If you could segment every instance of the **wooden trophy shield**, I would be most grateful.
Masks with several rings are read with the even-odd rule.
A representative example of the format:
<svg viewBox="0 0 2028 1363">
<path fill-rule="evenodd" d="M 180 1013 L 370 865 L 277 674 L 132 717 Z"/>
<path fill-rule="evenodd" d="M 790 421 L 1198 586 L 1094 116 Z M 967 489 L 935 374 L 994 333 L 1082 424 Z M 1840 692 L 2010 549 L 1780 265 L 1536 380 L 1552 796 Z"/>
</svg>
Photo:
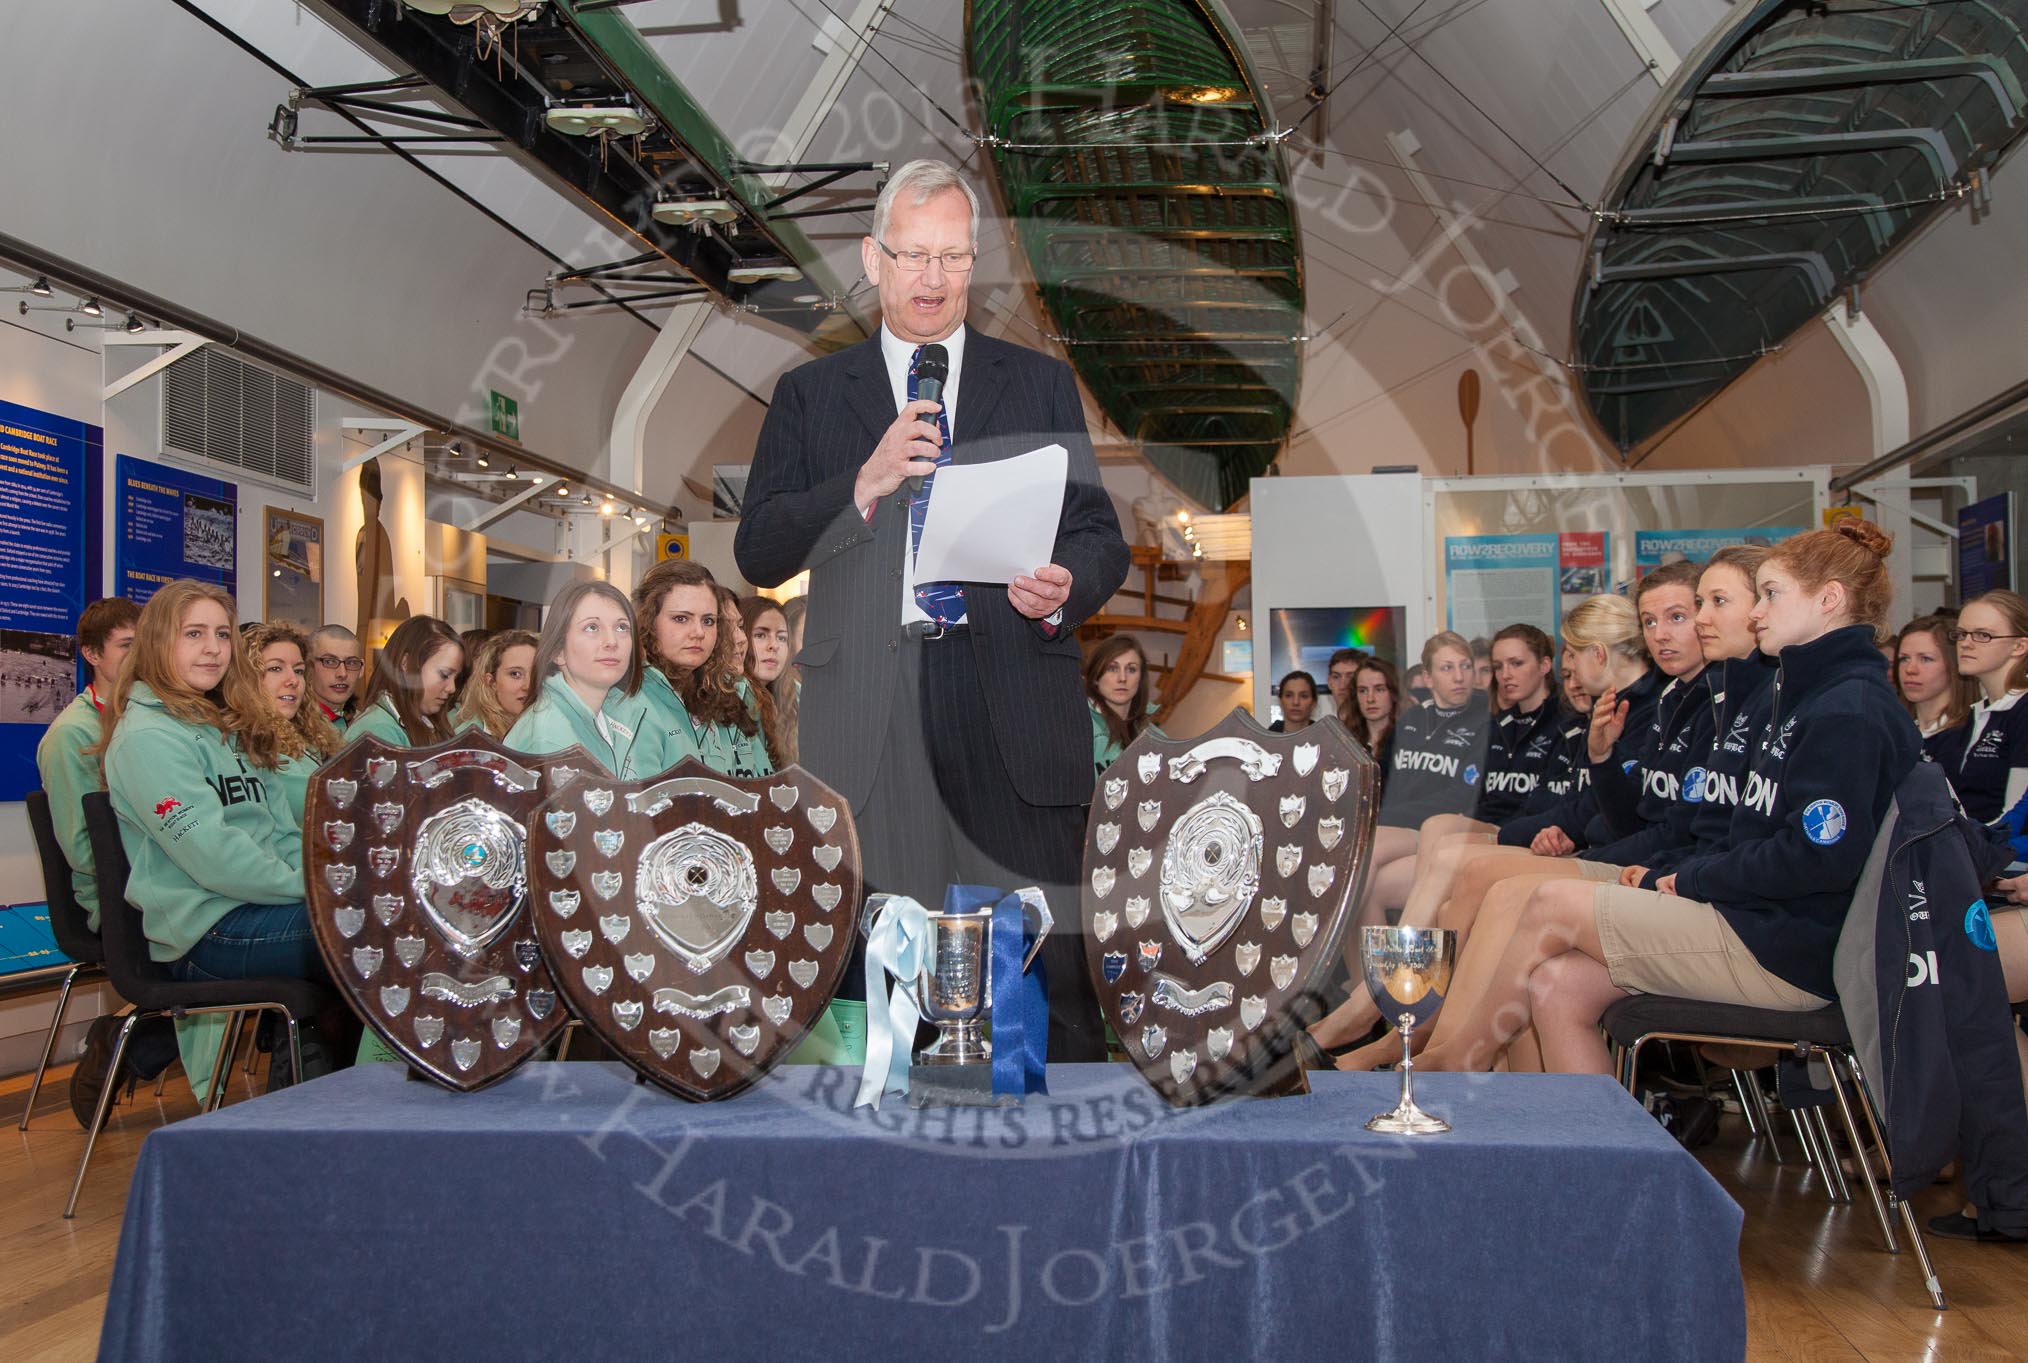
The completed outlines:
<svg viewBox="0 0 2028 1363">
<path fill-rule="evenodd" d="M 599 1039 L 653 1083 L 691 1101 L 732 1097 L 757 1081 L 793 1050 L 832 1000 L 850 958 L 862 884 L 858 841 L 847 801 L 798 765 L 764 778 L 734 779 L 688 759 L 669 772 L 642 782 L 587 780 L 559 793 L 537 812 L 530 857 L 536 932 L 568 1006 Z"/>
<path fill-rule="evenodd" d="M 311 778 L 304 816 L 307 902 L 316 939 L 333 977 L 361 1017 L 418 1072 L 452 1089 L 471 1092 L 496 1082 L 558 1034 L 567 1019 L 528 915 L 527 828 L 536 806 L 558 789 L 601 769 L 579 746 L 541 758 L 509 750 L 481 729 L 431 747 L 397 749 L 369 735 L 348 745 Z"/>
<path fill-rule="evenodd" d="M 1103 1011 L 1130 1057 L 1166 1102 L 1187 1107 L 1234 1094 L 1308 1090 L 1291 1053 L 1297 1030 L 1323 1012 L 1322 991 L 1340 965 L 1342 938 L 1364 886 L 1377 813 L 1378 767 L 1338 721 L 1328 718 L 1291 735 L 1271 733 L 1237 709 L 1209 733 L 1188 742 L 1146 731 L 1103 775 L 1089 818 L 1082 889 L 1086 959 Z"/>
</svg>

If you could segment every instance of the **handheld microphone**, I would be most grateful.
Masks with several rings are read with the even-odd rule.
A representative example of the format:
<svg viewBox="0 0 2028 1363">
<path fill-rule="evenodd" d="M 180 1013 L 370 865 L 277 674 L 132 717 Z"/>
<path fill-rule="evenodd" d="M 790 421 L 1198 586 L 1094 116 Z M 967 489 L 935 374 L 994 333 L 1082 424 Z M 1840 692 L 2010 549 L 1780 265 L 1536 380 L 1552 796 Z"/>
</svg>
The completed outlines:
<svg viewBox="0 0 2028 1363">
<path fill-rule="evenodd" d="M 948 379 L 949 365 L 946 348 L 939 342 L 923 346 L 916 368 L 918 395 L 919 400 L 940 402 L 944 387 Z M 909 480 L 911 496 L 920 495 L 926 475 L 913 475 Z"/>
</svg>

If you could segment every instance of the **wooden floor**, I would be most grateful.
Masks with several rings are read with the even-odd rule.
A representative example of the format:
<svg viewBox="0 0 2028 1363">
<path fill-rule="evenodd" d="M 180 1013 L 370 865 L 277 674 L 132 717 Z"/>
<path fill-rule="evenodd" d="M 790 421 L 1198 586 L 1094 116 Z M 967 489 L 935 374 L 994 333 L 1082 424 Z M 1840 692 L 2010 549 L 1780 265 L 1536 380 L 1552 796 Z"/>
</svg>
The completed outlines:
<svg viewBox="0 0 2028 1363">
<path fill-rule="evenodd" d="M 1913 1255 L 1887 1256 L 1862 1191 L 1850 1205 L 1831 1206 L 1802 1164 L 1776 1165 L 1730 1117 L 1719 1141 L 1701 1153 L 1705 1165 L 1746 1210 L 1742 1249 L 1749 1333 L 1748 1359 L 1756 1363 L 1818 1363 L 1822 1360 L 1867 1360 L 1871 1363 L 2028 1361 L 2028 1248 L 1929 1241 L 1951 1308 L 1941 1313 L 1930 1310 Z M 158 1124 L 192 1115 L 195 1104 L 179 1077 L 172 1077 L 161 1100 L 145 1089 L 121 1108 L 101 1141 L 74 1221 L 60 1214 L 84 1139 L 67 1105 L 67 1071 L 46 1082 L 30 1131 L 16 1130 L 27 1080 L 0 1082 L 0 1360 L 10 1363 L 66 1363 L 93 1358 L 130 1175 L 142 1140 Z M 1954 1191 L 1940 1186 L 1917 1200 L 1923 1218 L 1955 1207 Z M 248 1080 L 238 1075 L 234 1102 L 249 1092 Z"/>
</svg>

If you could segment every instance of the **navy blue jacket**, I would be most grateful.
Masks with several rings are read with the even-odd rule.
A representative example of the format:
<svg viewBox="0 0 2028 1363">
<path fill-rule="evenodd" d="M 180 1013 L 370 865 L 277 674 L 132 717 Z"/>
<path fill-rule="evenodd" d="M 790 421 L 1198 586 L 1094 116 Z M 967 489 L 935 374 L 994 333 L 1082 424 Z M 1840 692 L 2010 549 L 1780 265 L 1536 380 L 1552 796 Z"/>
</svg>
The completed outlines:
<svg viewBox="0 0 2028 1363">
<path fill-rule="evenodd" d="M 1558 742 L 1571 716 L 1553 693 L 1531 712 L 1525 713 L 1516 708 L 1503 711 L 1493 723 L 1486 758 L 1486 768 L 1474 813 L 1475 819 L 1498 826 L 1522 811 L 1558 758 Z"/>
<path fill-rule="evenodd" d="M 1474 808 L 1484 767 L 1491 719 L 1483 693 L 1474 690 L 1460 709 L 1445 712 L 1432 701 L 1409 709 L 1394 726 L 1392 762 L 1378 821 L 1385 826 L 1417 829 L 1426 819 L 1443 813 L 1465 814 Z"/>
<path fill-rule="evenodd" d="M 1722 849 L 1759 740 L 1766 729 L 1773 701 L 1773 681 L 1779 668 L 1775 660 L 1757 651 L 1746 658 L 1723 659 L 1706 667 L 1712 721 L 1706 749 L 1683 778 L 1683 802 L 1671 823 L 1669 844 L 1642 863 L 1651 869 L 1643 884 L 1646 889 L 1689 857 Z"/>
<path fill-rule="evenodd" d="M 1954 791 L 1968 815 L 1982 823 L 1991 824 L 2007 812 L 2006 798 L 2010 775 L 2015 768 L 2028 768 L 2028 697 L 2024 697 L 2002 709 L 1990 709 L 1982 702 L 1974 708 L 1972 719 L 1950 750 L 1956 760 L 1947 768 Z M 1977 739 L 1970 739 L 1972 727 L 1977 725 Z M 1984 724 L 1978 724 L 1981 711 L 1986 712 Z"/>
<path fill-rule="evenodd" d="M 1584 774 L 1554 804 L 1545 809 L 1527 812 L 1509 821 L 1499 832 L 1499 845 L 1526 849 L 1540 831 L 1553 825 L 1562 829 L 1580 849 L 1592 845 L 1599 813 L 1597 798 L 1588 778 L 1587 721 L 1583 721 L 1575 752 L 1576 772 Z M 1618 699 L 1628 704 L 1628 715 L 1619 741 L 1615 744 L 1609 760 L 1618 763 L 1634 760 L 1646 737 L 1665 679 L 1658 670 L 1652 668 L 1618 694 Z M 1609 833 L 1600 841 L 1611 840 Z"/>
<path fill-rule="evenodd" d="M 1581 855 L 1585 859 L 1623 866 L 1645 863 L 1677 841 L 1687 840 L 1689 809 L 1683 798 L 1684 779 L 1710 745 L 1713 723 L 1709 686 L 1711 674 L 1707 667 L 1688 680 L 1674 679 L 1666 686 L 1657 704 L 1647 740 L 1633 764 L 1595 763 L 1592 774 L 1602 821 L 1610 834 Z"/>
<path fill-rule="evenodd" d="M 1870 626 L 1856 625 L 1834 630 L 1814 641 L 1781 650 L 1769 724 L 1758 744 L 1722 847 L 1684 861 L 1675 872 L 1677 895 L 1713 904 L 1763 967 L 1796 987 L 1828 1000 L 1834 996 L 1833 959 L 1837 938 L 1878 829 L 1899 784 L 1920 758 L 1920 735 L 1891 688 Z"/>
</svg>

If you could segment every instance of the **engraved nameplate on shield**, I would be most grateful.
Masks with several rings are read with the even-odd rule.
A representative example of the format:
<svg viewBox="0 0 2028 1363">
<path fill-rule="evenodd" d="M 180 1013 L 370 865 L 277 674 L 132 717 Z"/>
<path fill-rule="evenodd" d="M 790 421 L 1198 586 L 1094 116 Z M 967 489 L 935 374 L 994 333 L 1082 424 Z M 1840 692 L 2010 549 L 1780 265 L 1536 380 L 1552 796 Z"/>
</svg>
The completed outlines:
<svg viewBox="0 0 2028 1363">
<path fill-rule="evenodd" d="M 1104 1014 L 1145 1079 L 1173 1106 L 1190 1106 L 1244 1093 L 1308 1092 L 1292 1052 L 1296 1031 L 1324 1010 L 1323 989 L 1344 966 L 1339 957 L 1346 927 L 1364 887 L 1377 813 L 1378 767 L 1336 719 L 1318 721 L 1296 735 L 1273 734 L 1237 710 L 1212 730 L 1189 741 L 1145 733 L 1106 771 L 1100 784 L 1130 783 L 1137 801 L 1130 822 L 1094 800 L 1082 874 L 1087 965 Z M 1119 945 L 1122 915 L 1135 936 L 1127 949 Z"/>
<path fill-rule="evenodd" d="M 497 1081 L 553 1039 L 566 1022 L 555 980 L 537 944 L 530 902 L 526 836 L 538 805 L 593 766 L 582 748 L 540 758 L 510 750 L 479 729 L 442 744 L 418 749 L 396 749 L 370 736 L 348 745 L 310 779 L 304 826 L 314 831 L 339 820 L 364 789 L 373 791 L 369 835 L 350 840 L 325 836 L 306 843 L 308 901 L 313 929 L 332 974 L 363 1019 L 418 1072 L 448 1087 L 469 1092 Z"/>
<path fill-rule="evenodd" d="M 725 777 L 689 758 L 655 779 L 600 783 L 597 791 L 563 792 L 531 816 L 529 860 L 535 933 L 554 967 L 564 1000 L 601 1041 L 649 1080 L 685 1099 L 710 1102 L 751 1086 L 792 1051 L 827 1007 L 843 978 L 855 935 L 850 929 L 862 897 L 858 842 L 845 800 L 798 766 L 753 780 Z M 590 925 L 578 905 L 600 905 Z"/>
</svg>

